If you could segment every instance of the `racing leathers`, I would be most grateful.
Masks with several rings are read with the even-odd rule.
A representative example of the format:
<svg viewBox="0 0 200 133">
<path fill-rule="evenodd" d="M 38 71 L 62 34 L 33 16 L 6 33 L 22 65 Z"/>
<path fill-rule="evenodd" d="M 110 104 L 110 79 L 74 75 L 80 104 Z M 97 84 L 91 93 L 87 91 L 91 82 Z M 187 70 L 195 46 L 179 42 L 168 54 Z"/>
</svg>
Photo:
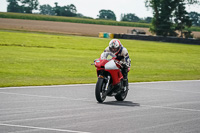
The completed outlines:
<svg viewBox="0 0 200 133">
<path fill-rule="evenodd" d="M 131 59 L 129 57 L 128 51 L 125 47 L 121 46 L 119 50 L 120 51 L 118 51 L 115 53 L 114 54 L 116 55 L 116 59 L 120 61 L 120 63 L 122 66 L 121 70 L 124 78 L 123 81 L 124 79 L 123 85 L 128 87 L 128 72 L 130 69 L 131 63 Z M 106 52 L 111 52 L 109 48 L 109 46 L 103 51 Z"/>
</svg>

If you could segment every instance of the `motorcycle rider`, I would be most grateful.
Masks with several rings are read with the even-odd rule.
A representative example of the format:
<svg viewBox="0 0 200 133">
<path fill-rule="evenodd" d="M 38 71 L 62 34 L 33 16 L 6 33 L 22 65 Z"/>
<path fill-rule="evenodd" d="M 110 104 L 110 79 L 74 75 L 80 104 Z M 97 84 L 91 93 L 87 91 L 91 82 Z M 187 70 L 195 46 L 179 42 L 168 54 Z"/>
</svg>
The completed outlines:
<svg viewBox="0 0 200 133">
<path fill-rule="evenodd" d="M 109 46 L 103 51 L 106 52 L 111 52 L 116 55 L 116 59 L 120 61 L 120 63 L 122 66 L 122 68 L 121 68 L 124 79 L 123 80 L 123 85 L 127 87 L 128 89 L 128 72 L 130 69 L 131 63 L 131 59 L 129 57 L 128 50 L 124 47 L 123 46 L 119 40 L 117 39 L 113 39 L 109 42 Z M 104 54 L 103 52 L 102 54 Z"/>
</svg>

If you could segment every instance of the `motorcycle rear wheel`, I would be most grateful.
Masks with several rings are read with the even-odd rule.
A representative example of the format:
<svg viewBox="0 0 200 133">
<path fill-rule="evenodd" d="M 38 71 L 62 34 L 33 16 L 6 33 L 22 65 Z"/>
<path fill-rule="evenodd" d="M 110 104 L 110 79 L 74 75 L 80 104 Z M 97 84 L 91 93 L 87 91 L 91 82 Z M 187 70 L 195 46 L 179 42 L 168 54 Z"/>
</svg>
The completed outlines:
<svg viewBox="0 0 200 133">
<path fill-rule="evenodd" d="M 128 89 L 125 91 L 123 91 L 116 95 L 115 98 L 117 101 L 124 101 L 124 100 L 126 97 L 128 93 Z"/>
<path fill-rule="evenodd" d="M 106 90 L 105 92 L 106 83 L 104 79 L 102 78 L 98 78 L 98 80 L 96 84 L 95 92 L 96 100 L 100 103 L 102 103 L 106 98 Z"/>
</svg>

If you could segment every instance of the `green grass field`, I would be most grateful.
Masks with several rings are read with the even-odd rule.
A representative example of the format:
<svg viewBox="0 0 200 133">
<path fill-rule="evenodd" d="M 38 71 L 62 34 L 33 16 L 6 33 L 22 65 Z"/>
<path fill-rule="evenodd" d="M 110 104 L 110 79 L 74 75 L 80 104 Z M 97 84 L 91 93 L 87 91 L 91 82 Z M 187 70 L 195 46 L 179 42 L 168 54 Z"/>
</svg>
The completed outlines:
<svg viewBox="0 0 200 133">
<path fill-rule="evenodd" d="M 99 58 L 105 47 L 107 47 L 110 40 L 111 39 L 78 36 L 58 35 L 35 33 L 28 33 L 9 31 L 0 31 L 0 87 L 11 86 L 20 86 L 43 85 L 73 84 L 80 83 L 95 83 L 97 80 L 95 67 L 90 65 L 92 64 L 94 59 Z M 191 45 L 170 43 L 154 42 L 130 40 L 123 40 L 122 38 L 121 43 L 128 49 L 132 63 L 131 70 L 129 73 L 129 82 L 157 81 L 182 80 L 200 80 L 200 45 Z"/>
</svg>

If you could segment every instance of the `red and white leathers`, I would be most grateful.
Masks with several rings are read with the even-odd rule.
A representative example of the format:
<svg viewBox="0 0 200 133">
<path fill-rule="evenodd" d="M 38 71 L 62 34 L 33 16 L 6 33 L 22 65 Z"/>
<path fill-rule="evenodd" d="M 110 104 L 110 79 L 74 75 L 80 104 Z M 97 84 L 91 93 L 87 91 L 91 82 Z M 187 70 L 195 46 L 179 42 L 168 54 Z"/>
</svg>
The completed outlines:
<svg viewBox="0 0 200 133">
<path fill-rule="evenodd" d="M 104 51 L 101 55 L 101 57 L 103 57 L 102 55 L 108 52 L 111 52 L 116 55 L 116 59 L 118 59 L 121 63 L 123 67 L 121 69 L 123 76 L 124 80 L 123 78 L 123 85 L 128 87 L 128 71 L 130 71 L 131 61 L 131 59 L 129 57 L 128 50 L 124 47 L 123 46 L 119 40 L 117 39 L 112 39 L 109 43 L 109 45 Z"/>
</svg>

